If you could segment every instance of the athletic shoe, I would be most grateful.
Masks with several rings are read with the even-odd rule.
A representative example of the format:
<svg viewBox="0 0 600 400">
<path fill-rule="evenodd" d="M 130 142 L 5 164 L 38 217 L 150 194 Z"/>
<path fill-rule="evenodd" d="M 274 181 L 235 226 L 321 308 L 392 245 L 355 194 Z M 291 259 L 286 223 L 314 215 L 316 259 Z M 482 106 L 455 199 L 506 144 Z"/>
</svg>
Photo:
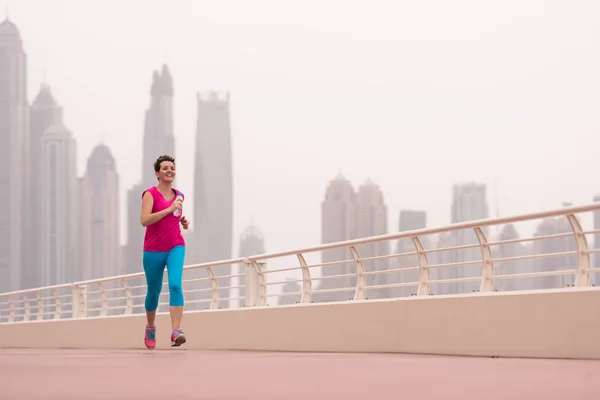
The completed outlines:
<svg viewBox="0 0 600 400">
<path fill-rule="evenodd" d="M 156 327 L 151 328 L 146 325 L 144 341 L 145 344 L 148 349 L 154 349 L 156 345 L 156 338 L 155 340 L 156 332 Z"/>
<path fill-rule="evenodd" d="M 179 330 L 174 330 L 171 336 L 171 346 L 174 347 L 179 346 L 185 343 L 186 339 L 184 333 L 181 329 L 177 329 Z"/>
</svg>

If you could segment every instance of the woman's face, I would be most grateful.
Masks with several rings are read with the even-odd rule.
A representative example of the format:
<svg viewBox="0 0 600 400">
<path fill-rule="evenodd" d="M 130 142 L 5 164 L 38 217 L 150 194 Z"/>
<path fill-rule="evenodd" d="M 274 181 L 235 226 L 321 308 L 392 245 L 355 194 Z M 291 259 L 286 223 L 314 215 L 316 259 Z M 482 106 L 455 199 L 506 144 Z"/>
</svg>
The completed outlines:
<svg viewBox="0 0 600 400">
<path fill-rule="evenodd" d="M 155 173 L 159 181 L 172 182 L 175 178 L 176 173 L 175 168 L 175 163 L 168 161 L 163 161 L 160 165 L 159 171 Z"/>
</svg>

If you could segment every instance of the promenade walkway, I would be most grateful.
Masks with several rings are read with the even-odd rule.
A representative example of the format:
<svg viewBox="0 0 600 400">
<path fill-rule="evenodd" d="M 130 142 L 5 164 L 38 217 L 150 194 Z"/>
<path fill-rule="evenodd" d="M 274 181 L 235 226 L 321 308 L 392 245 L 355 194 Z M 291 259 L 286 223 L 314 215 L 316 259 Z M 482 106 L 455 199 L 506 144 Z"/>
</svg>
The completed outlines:
<svg viewBox="0 0 600 400">
<path fill-rule="evenodd" d="M 600 361 L 515 359 L 426 356 L 383 354 L 282 353 L 226 351 L 200 351 L 181 348 L 150 351 L 138 349 L 124 350 L 12 349 L 0 349 L 0 399 L 20 400 L 29 399 L 61 400 L 174 399 L 299 399 L 375 399 L 424 399 L 475 399 L 480 400 L 513 399 L 575 400 L 600 398 Z"/>
</svg>

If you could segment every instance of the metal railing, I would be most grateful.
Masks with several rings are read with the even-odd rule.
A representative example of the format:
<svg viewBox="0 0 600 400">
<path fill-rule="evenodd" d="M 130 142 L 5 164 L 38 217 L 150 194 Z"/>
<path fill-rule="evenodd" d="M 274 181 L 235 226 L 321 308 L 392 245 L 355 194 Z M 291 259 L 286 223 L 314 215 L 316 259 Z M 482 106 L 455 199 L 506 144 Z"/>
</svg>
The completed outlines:
<svg viewBox="0 0 600 400">
<path fill-rule="evenodd" d="M 186 310 L 205 308 L 218 309 L 235 301 L 243 301 L 245 307 L 267 306 L 269 297 L 296 297 L 296 303 L 308 303 L 322 301 L 345 301 L 340 293 L 353 293 L 348 300 L 365 300 L 382 290 L 382 297 L 399 297 L 403 295 L 425 296 L 434 295 L 435 289 L 445 285 L 453 290 L 440 290 L 440 294 L 455 294 L 475 291 L 488 292 L 497 291 L 501 282 L 528 279 L 555 279 L 536 286 L 543 289 L 550 282 L 564 290 L 574 287 L 586 287 L 592 284 L 592 275 L 600 270 L 592 266 L 590 255 L 600 251 L 588 247 L 589 235 L 600 235 L 600 230 L 583 231 L 578 214 L 600 210 L 600 202 L 588 205 L 564 208 L 531 214 L 466 222 L 441 227 L 416 230 L 376 236 L 288 251 L 186 266 L 184 270 L 183 288 L 186 300 Z M 0 294 L 0 324 L 40 320 L 99 317 L 144 313 L 145 278 L 143 273 L 131 274 Z M 562 228 L 546 234 L 524 238 L 499 238 L 489 241 L 485 232 L 490 227 L 536 220 L 549 221 Z M 410 244 L 412 250 L 397 252 L 373 251 L 374 244 L 402 240 Z M 537 242 L 551 243 L 535 255 L 531 251 L 509 252 L 495 250 L 504 247 L 530 243 L 534 249 Z M 160 313 L 168 310 L 168 283 L 165 279 L 159 307 Z M 270 269 L 265 268 L 268 263 L 292 258 L 295 265 Z M 268 280 L 269 276 L 291 273 L 297 273 L 297 278 L 285 280 Z M 459 256 L 443 257 L 437 255 L 448 253 L 478 255 L 475 259 L 459 260 Z M 441 247 L 426 247 L 426 238 L 439 235 Z M 321 252 L 326 261 L 308 264 L 306 255 L 314 256 Z M 520 272 L 508 273 L 502 267 L 518 265 L 519 262 L 526 262 Z M 538 260 L 566 260 L 574 265 L 562 266 L 553 261 L 545 264 Z M 295 289 L 276 292 L 270 288 L 284 285 L 293 285 Z M 233 265 L 242 265 L 240 273 L 231 273 Z M 395 269 L 391 262 L 403 259 L 401 266 Z M 313 288 L 313 282 L 321 281 L 323 288 Z M 327 251 L 337 252 L 334 256 L 324 257 Z M 326 284 L 334 281 L 342 282 L 338 286 Z M 231 294 L 237 291 L 243 293 L 236 298 Z M 368 263 L 375 263 L 375 268 L 368 268 Z M 443 246 L 444 239 L 453 245 Z M 402 294 L 394 290 L 410 290 Z M 466 239 L 470 234 L 473 239 L 471 243 Z M 413 274 L 411 279 L 406 279 L 406 274 Z M 346 257 L 339 250 L 348 251 Z M 359 253 L 364 250 L 364 257 Z"/>
</svg>

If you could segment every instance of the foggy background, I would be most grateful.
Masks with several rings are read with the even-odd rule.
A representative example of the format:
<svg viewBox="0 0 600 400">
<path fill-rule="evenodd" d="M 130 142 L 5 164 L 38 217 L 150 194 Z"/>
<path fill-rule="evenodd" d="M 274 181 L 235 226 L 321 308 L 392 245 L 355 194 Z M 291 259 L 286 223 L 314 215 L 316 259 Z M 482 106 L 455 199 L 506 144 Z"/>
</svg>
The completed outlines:
<svg viewBox="0 0 600 400">
<path fill-rule="evenodd" d="M 174 81 L 173 112 L 178 188 L 186 194 L 189 204 L 183 211 L 196 229 L 193 207 L 197 92 L 229 91 L 233 170 L 233 257 L 238 255 L 240 233 L 252 223 L 263 233 L 267 253 L 321 244 L 321 205 L 329 182 L 341 173 L 356 188 L 369 179 L 382 189 L 387 215 L 387 231 L 397 231 L 399 210 L 414 209 L 426 211 L 428 228 L 451 223 L 452 185 L 473 182 L 485 185 L 490 216 L 519 214 L 560 207 L 565 202 L 588 204 L 600 190 L 593 173 L 597 168 L 600 92 L 600 3 L 593 1 L 422 1 L 418 2 L 276 1 L 68 1 L 0 0 L 10 20 L 18 26 L 27 56 L 28 101 L 32 101 L 43 82 L 50 85 L 54 98 L 64 110 L 64 123 L 77 141 L 77 176 L 83 175 L 92 149 L 103 142 L 115 157 L 119 179 L 120 245 L 127 240 L 127 191 L 139 182 L 142 172 L 142 136 L 153 71 L 166 63 Z M 532 236 L 538 222 L 518 225 L 519 236 Z M 591 215 L 582 219 L 585 228 L 591 229 Z"/>
</svg>

